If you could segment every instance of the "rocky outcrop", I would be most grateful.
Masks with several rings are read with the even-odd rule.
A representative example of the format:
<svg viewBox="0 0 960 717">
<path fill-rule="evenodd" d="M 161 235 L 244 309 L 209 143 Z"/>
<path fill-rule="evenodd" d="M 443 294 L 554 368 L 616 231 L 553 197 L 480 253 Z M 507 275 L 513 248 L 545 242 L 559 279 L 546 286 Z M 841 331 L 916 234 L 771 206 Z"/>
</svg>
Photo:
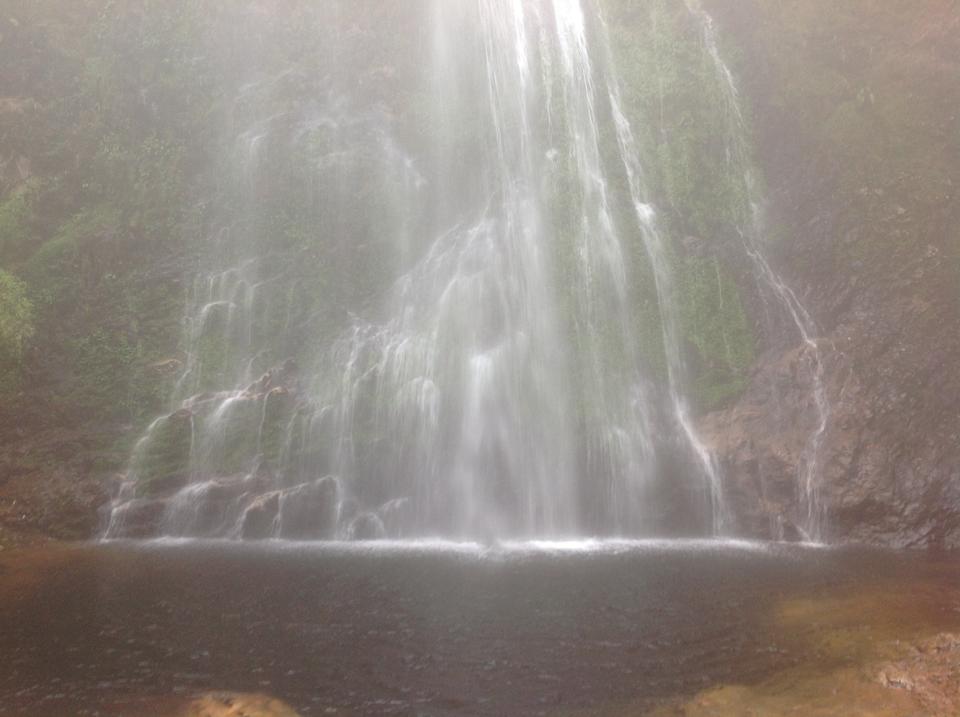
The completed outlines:
<svg viewBox="0 0 960 717">
<path fill-rule="evenodd" d="M 819 487 L 826 515 L 826 537 L 904 547 L 960 547 L 960 336 L 960 200 L 960 150 L 956 109 L 960 96 L 960 7 L 942 0 L 882 4 L 856 0 L 840 8 L 823 0 L 802 0 L 787 7 L 755 1 L 712 0 L 704 3 L 744 54 L 740 72 L 744 93 L 752 102 L 758 154 L 770 186 L 770 225 L 786 238 L 777 245 L 775 261 L 817 322 L 831 416 L 817 459 Z M 739 523 L 750 535 L 788 534 L 798 519 L 797 465 L 813 425 L 809 360 L 796 337 L 767 336 L 767 349 L 754 368 L 749 388 L 736 404 L 705 418 L 703 427 L 724 466 Z"/>
<path fill-rule="evenodd" d="M 941 716 L 956 715 L 960 709 L 960 636 L 948 633 L 943 633 L 911 647 L 907 656 L 897 661 L 886 664 L 879 671 L 878 682 L 888 688 L 910 694 L 924 710 L 924 714 Z"/>
</svg>

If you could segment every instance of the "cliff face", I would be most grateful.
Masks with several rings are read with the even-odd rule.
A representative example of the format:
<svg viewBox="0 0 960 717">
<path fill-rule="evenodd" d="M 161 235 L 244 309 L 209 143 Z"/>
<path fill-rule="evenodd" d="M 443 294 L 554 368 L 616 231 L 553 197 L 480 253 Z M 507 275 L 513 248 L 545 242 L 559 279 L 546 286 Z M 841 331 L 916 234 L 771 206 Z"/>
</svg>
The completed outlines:
<svg viewBox="0 0 960 717">
<path fill-rule="evenodd" d="M 818 324 L 831 414 L 818 459 L 821 493 L 827 513 L 827 537 L 832 540 L 860 540 L 897 546 L 960 547 L 960 265 L 960 3 L 949 0 L 853 0 L 840 4 L 819 0 L 778 3 L 767 0 L 712 0 L 706 4 L 739 54 L 736 63 L 742 90 L 752 106 L 758 158 L 768 181 L 770 231 L 780 236 L 775 262 L 801 296 Z M 723 463 L 742 529 L 752 534 L 789 534 L 797 519 L 796 466 L 816 420 L 811 391 L 812 356 L 794 341 L 773 339 L 755 366 L 748 389 L 735 405 L 705 418 L 705 427 Z"/>
</svg>

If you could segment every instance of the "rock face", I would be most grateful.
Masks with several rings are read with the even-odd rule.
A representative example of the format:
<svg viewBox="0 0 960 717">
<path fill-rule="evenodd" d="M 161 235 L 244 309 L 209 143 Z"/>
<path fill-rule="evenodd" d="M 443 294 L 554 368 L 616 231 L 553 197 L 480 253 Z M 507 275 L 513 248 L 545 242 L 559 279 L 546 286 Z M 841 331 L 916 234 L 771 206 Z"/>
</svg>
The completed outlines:
<svg viewBox="0 0 960 717">
<path fill-rule="evenodd" d="M 775 261 L 817 321 L 831 415 L 818 460 L 820 489 L 827 516 L 827 538 L 909 547 L 960 547 L 960 309 L 960 204 L 956 195 L 960 184 L 960 7 L 944 0 L 881 3 L 853 0 L 841 8 L 824 0 L 799 0 L 788 7 L 752 0 L 711 0 L 705 4 L 729 39 L 744 52 L 741 89 L 752 105 L 759 160 L 770 185 L 769 224 L 787 239 L 778 244 Z M 725 468 L 739 524 L 747 533 L 764 536 L 789 533 L 798 516 L 797 463 L 813 421 L 808 359 L 796 338 L 767 336 L 767 348 L 754 369 L 748 390 L 736 404 L 705 418 L 704 429 Z"/>
</svg>

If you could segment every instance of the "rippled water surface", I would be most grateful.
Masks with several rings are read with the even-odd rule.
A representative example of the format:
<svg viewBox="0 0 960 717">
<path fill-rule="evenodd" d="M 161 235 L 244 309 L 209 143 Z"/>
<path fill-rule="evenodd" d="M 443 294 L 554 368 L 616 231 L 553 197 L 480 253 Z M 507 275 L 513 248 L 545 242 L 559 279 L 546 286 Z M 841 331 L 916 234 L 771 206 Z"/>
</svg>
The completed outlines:
<svg viewBox="0 0 960 717">
<path fill-rule="evenodd" d="M 0 715 L 153 715 L 157 699 L 214 689 L 266 692 L 291 702 L 302 714 L 507 715 L 583 713 L 618 704 L 648 705 L 722 682 L 749 683 L 808 659 L 801 637 L 775 619 L 785 599 L 809 599 L 874 584 L 883 596 L 890 585 L 921 586 L 927 596 L 925 621 L 946 620 L 959 606 L 936 601 L 959 587 L 955 561 L 883 553 L 737 542 L 599 541 L 514 543 L 492 546 L 450 542 L 341 544 L 274 543 L 248 544 L 165 541 L 145 544 L 122 543 L 0 555 Z"/>
</svg>

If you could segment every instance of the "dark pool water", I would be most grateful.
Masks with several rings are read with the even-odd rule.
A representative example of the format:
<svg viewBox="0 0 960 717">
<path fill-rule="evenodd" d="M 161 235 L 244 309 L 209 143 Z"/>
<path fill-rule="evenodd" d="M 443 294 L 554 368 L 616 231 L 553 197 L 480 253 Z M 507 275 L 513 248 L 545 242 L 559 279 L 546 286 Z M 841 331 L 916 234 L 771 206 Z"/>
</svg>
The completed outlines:
<svg viewBox="0 0 960 717">
<path fill-rule="evenodd" d="M 950 566 L 918 556 L 801 547 L 683 543 L 516 545 L 492 549 L 452 545 L 355 547 L 278 544 L 170 543 L 80 546 L 43 561 L 8 556 L 0 561 L 0 715 L 148 715 L 150 700 L 211 689 L 266 692 L 287 701 L 304 714 L 413 715 L 524 715 L 578 713 L 620 703 L 650 704 L 721 682 L 751 682 L 806 658 L 789 635 L 772 627 L 771 610 L 787 596 L 820 594 L 879 579 L 960 582 Z"/>
</svg>

